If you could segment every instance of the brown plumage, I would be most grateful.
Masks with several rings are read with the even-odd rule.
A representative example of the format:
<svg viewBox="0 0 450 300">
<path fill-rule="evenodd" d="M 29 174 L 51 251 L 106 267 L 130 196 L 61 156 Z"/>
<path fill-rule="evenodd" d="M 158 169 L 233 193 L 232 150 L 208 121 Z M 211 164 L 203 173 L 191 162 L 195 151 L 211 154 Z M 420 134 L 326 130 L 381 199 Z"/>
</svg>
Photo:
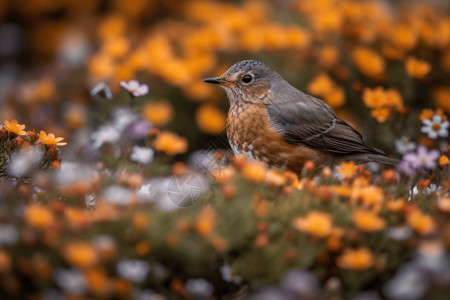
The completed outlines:
<svg viewBox="0 0 450 300">
<path fill-rule="evenodd" d="M 386 156 L 379 151 L 366 145 L 360 133 L 345 122 L 337 117 L 333 109 L 321 100 L 306 94 L 298 90 L 285 81 L 279 74 L 260 62 L 254 60 L 240 61 L 234 65 L 221 76 L 205 79 L 206 83 L 220 84 L 225 90 L 230 101 L 230 108 L 227 120 L 227 134 L 231 147 L 236 155 L 244 155 L 249 158 L 265 162 L 269 165 L 279 167 L 286 166 L 290 169 L 299 172 L 307 160 L 313 161 L 319 167 L 335 165 L 343 161 L 353 161 L 357 163 L 378 162 L 396 165 L 399 161 Z"/>
</svg>

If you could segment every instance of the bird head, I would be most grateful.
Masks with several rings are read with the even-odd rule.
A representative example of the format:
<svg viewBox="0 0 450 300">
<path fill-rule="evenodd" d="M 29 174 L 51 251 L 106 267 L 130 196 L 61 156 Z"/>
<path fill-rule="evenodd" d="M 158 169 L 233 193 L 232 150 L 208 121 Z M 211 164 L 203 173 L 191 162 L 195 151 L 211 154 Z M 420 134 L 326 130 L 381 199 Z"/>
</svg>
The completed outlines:
<svg viewBox="0 0 450 300">
<path fill-rule="evenodd" d="M 255 60 L 245 60 L 237 63 L 232 66 L 223 74 L 217 77 L 208 78 L 203 80 L 204 82 L 212 84 L 218 84 L 223 87 L 227 94 L 231 104 L 241 101 L 256 104 L 273 104 L 270 94 L 271 89 L 279 82 L 284 81 L 278 73 L 274 71 L 264 64 Z"/>
</svg>

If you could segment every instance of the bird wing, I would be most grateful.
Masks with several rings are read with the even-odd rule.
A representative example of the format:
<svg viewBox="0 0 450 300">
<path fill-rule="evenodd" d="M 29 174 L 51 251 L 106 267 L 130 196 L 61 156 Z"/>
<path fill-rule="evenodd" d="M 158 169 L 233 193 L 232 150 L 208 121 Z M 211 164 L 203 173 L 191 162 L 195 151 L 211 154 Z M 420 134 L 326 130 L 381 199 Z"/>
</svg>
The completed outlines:
<svg viewBox="0 0 450 300">
<path fill-rule="evenodd" d="M 302 98 L 308 97 L 306 101 L 267 105 L 267 109 L 269 117 L 273 124 L 273 128 L 282 134 L 285 141 L 292 144 L 296 144 L 300 143 L 315 149 L 340 154 L 363 153 L 373 153 L 382 154 L 376 150 L 367 146 L 361 134 L 348 124 L 337 117 L 332 109 L 322 101 L 311 96 L 304 94 Z"/>
</svg>

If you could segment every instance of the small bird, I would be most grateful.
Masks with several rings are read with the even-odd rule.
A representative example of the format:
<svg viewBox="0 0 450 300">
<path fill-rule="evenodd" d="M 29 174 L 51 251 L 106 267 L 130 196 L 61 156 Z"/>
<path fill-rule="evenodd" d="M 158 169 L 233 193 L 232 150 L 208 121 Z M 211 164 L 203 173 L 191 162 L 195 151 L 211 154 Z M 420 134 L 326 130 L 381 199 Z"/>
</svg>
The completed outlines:
<svg viewBox="0 0 450 300">
<path fill-rule="evenodd" d="M 212 84 L 218 84 L 223 87 L 230 101 L 230 108 L 228 113 L 226 129 L 229 142 L 235 155 L 245 155 L 248 159 L 262 161 L 273 167 L 286 167 L 291 170 L 297 172 L 301 171 L 305 162 L 312 161 L 317 167 L 333 166 L 345 161 L 353 161 L 358 164 L 373 162 L 395 165 L 400 161 L 388 157 L 380 151 L 368 146 L 359 132 L 337 116 L 333 109 L 323 101 L 300 91 L 283 79 L 278 73 L 259 61 L 253 60 L 245 60 L 235 64 L 219 77 L 207 78 L 202 81 Z"/>
</svg>

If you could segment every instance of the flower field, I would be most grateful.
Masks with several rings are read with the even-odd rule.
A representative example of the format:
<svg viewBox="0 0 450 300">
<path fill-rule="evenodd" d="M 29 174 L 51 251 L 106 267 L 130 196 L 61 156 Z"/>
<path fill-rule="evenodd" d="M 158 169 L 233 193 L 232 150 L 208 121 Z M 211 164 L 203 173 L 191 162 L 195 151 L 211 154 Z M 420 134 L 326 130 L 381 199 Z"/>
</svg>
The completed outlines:
<svg viewBox="0 0 450 300">
<path fill-rule="evenodd" d="M 60 0 L 0 1 L 0 299 L 40 299 L 44 300 L 121 299 L 151 300 L 174 299 L 450 299 L 450 166 L 450 4 L 446 1 L 304 0 L 275 1 L 149 0 L 76 1 Z M 334 168 L 321 168 L 308 161 L 299 174 L 285 168 L 277 169 L 232 154 L 225 132 L 228 103 L 224 91 L 201 80 L 221 74 L 237 61 L 256 58 L 271 67 L 295 87 L 327 102 L 338 116 L 359 130 L 368 144 L 402 161 L 397 167 L 377 164 L 357 165 L 349 160 Z"/>
</svg>

